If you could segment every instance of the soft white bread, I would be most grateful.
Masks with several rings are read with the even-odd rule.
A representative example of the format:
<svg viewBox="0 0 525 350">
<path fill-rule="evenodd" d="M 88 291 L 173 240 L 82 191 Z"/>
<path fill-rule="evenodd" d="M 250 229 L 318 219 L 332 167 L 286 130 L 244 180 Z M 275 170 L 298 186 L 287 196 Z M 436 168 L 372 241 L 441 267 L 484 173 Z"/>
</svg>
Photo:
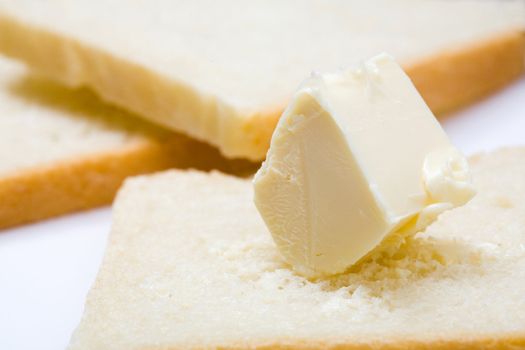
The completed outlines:
<svg viewBox="0 0 525 350">
<path fill-rule="evenodd" d="M 0 51 L 23 60 L 33 67 L 70 85 L 88 85 L 105 99 L 161 124 L 217 146 L 226 156 L 264 159 L 275 123 L 296 87 L 312 70 L 331 71 L 386 50 L 400 61 L 435 114 L 472 101 L 505 84 L 523 71 L 525 50 L 525 6 L 522 0 L 499 1 L 389 0 L 362 1 L 322 0 L 293 1 L 271 0 L 244 1 L 240 0 L 154 1 L 99 0 L 63 1 L 57 0 L 0 0 Z"/>
<path fill-rule="evenodd" d="M 113 214 L 114 221 L 105 258 L 96 281 L 88 296 L 82 321 L 72 338 L 69 349 L 125 349 L 288 348 L 413 349 L 519 348 L 525 345 L 525 148 L 500 151 L 472 159 L 472 168 L 478 195 L 465 206 L 446 212 L 424 232 L 409 240 L 396 251 L 375 254 L 348 272 L 329 279 L 308 280 L 296 275 L 282 261 L 252 202 L 252 186 L 250 181 L 222 175 L 175 171 L 127 180 L 118 195 Z"/>
<path fill-rule="evenodd" d="M 2 58 L 0 62 L 0 228 L 109 203 L 125 177 L 172 167 L 195 167 L 205 169 L 217 167 L 227 171 L 241 171 L 249 165 L 245 162 L 226 160 L 219 155 L 218 151 L 206 145 L 175 133 L 165 131 L 115 108 L 109 107 L 87 91 L 73 91 L 26 74 L 26 69 L 19 64 Z"/>
</svg>

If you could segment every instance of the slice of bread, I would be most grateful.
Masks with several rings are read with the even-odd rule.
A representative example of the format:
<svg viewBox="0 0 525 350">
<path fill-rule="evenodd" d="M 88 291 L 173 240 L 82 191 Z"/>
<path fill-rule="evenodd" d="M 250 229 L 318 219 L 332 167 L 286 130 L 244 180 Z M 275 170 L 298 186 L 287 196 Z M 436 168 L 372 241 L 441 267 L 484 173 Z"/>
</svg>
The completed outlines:
<svg viewBox="0 0 525 350">
<path fill-rule="evenodd" d="M 0 228 L 11 226 L 56 215 L 109 203 L 125 177 L 172 167 L 221 168 L 227 171 L 239 172 L 254 167 L 246 162 L 226 160 L 212 147 L 172 132 L 168 132 L 101 102 L 89 92 L 84 90 L 74 91 L 26 74 L 26 69 L 17 63 L 0 58 Z"/>
<path fill-rule="evenodd" d="M 240 348 L 318 349 L 335 347 L 349 349 L 418 349 L 517 348 L 525 345 L 525 148 L 504 150 L 474 158 L 471 163 L 475 184 L 479 192 L 467 205 L 444 213 L 426 231 L 407 241 L 397 251 L 377 253 L 345 273 L 328 279 L 308 280 L 297 275 L 283 263 L 252 201 L 252 185 L 250 181 L 213 173 L 171 171 L 151 176 L 129 179 L 119 192 L 113 214 L 113 227 L 105 257 L 97 279 L 88 296 L 82 321 L 72 337 L 69 349 L 139 349 Z"/>
<path fill-rule="evenodd" d="M 0 51 L 22 60 L 52 77 L 73 86 L 88 85 L 105 99 L 126 108 L 155 122 L 217 146 L 227 156 L 260 160 L 264 158 L 277 119 L 297 85 L 313 70 L 331 71 L 386 50 L 403 63 L 409 75 L 433 111 L 440 113 L 465 104 L 496 89 L 519 75 L 524 69 L 525 41 L 525 6 L 522 0 L 469 0 L 451 1 L 379 0 L 371 1 L 308 0 L 299 2 L 275 0 L 242 1 L 238 0 L 154 1 L 98 0 L 61 1 L 53 0 L 0 0 Z"/>
</svg>

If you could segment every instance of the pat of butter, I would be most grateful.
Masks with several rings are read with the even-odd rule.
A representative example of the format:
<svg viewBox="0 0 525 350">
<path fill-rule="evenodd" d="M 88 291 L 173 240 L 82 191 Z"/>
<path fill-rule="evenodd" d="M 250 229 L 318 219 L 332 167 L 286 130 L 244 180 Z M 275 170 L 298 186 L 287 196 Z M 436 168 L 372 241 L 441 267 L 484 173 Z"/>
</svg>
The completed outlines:
<svg viewBox="0 0 525 350">
<path fill-rule="evenodd" d="M 314 75 L 303 83 L 281 118 L 273 135 L 267 158 L 254 178 L 255 203 L 281 253 L 297 272 L 311 277 L 340 273 L 366 255 L 392 234 L 401 230 L 412 233 L 422 229 L 434 220 L 443 211 L 466 203 L 475 193 L 469 178 L 468 164 L 463 156 L 453 147 L 439 124 L 400 66 L 389 55 L 381 54 L 363 63 L 360 67 L 332 74 Z"/>
</svg>

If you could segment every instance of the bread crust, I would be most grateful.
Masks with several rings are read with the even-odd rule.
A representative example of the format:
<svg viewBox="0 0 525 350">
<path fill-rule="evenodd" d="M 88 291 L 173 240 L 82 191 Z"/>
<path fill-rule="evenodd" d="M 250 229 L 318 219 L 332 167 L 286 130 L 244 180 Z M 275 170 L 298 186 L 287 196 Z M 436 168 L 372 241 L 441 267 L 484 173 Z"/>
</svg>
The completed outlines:
<svg viewBox="0 0 525 350">
<path fill-rule="evenodd" d="M 472 103 L 503 87 L 521 75 L 525 70 L 525 32 L 510 32 L 472 45 L 467 48 L 456 48 L 411 64 L 405 67 L 406 71 L 432 111 L 439 116 Z"/>
<path fill-rule="evenodd" d="M 379 341 L 371 343 L 348 342 L 343 343 L 296 341 L 289 341 L 275 342 L 267 344 L 238 344 L 230 346 L 218 346 L 214 349 L 221 350 L 235 350 L 246 349 L 269 350 L 319 350 L 323 349 L 338 350 L 471 350 L 475 349 L 494 350 L 513 350 L 525 348 L 525 334 L 511 334 L 498 337 L 481 336 L 477 338 L 466 336 L 461 339 L 414 340 L 400 340 L 389 342 L 383 342 Z M 183 348 L 177 347 L 146 347 L 140 349 L 142 350 L 178 350 Z M 196 348 L 196 350 L 203 350 L 206 348 Z"/>
<path fill-rule="evenodd" d="M 496 338 L 482 336 L 478 338 L 473 338 L 465 336 L 463 339 L 441 339 L 424 341 L 406 340 L 402 340 L 391 342 L 357 343 L 339 343 L 321 342 L 315 343 L 301 342 L 261 345 L 262 346 L 248 344 L 229 347 L 217 347 L 217 349 L 226 350 L 249 349 L 268 350 L 315 350 L 319 349 L 342 350 L 445 350 L 469 350 L 476 349 L 495 350 L 520 349 L 525 348 L 525 335 L 508 335 Z M 174 350 L 178 348 L 163 348 L 144 348 L 144 350 L 155 350 L 159 349 L 170 350 Z"/>
<path fill-rule="evenodd" d="M 249 174 L 256 170 L 258 165 L 244 160 L 228 160 L 221 156 L 217 150 L 207 145 L 181 135 L 175 134 L 165 141 L 147 139 L 110 151 L 93 154 L 74 159 L 69 159 L 30 169 L 26 169 L 0 178 L 0 229 L 40 220 L 67 213 L 93 208 L 111 203 L 118 189 L 126 177 L 175 167 L 180 168 L 193 168 L 205 170 L 216 169 L 239 175 Z"/>
<path fill-rule="evenodd" d="M 172 105 L 177 105 L 180 98 L 203 100 L 198 98 L 198 92 L 183 86 L 178 86 L 155 73 L 72 39 L 20 22 L 6 15 L 0 15 L 0 51 L 12 57 L 20 59 L 49 76 L 72 86 L 85 85 L 92 88 L 108 101 L 127 108 L 140 115 L 146 115 L 150 117 L 175 115 L 179 112 L 159 101 L 175 101 Z M 434 113 L 443 114 L 477 100 L 498 89 L 518 77 L 525 70 L 525 33 L 515 30 L 465 47 L 453 48 L 448 51 L 410 63 L 404 64 L 406 71 Z M 243 121 L 240 129 L 237 123 L 227 122 L 231 127 L 222 131 L 215 128 L 188 127 L 184 132 L 195 138 L 217 146 L 226 157 L 242 157 L 257 161 L 264 159 L 276 123 L 287 101 L 276 101 L 275 105 L 263 110 L 247 114 L 252 116 Z M 181 112 L 206 114 L 206 106 L 202 105 Z M 167 122 L 158 117 L 157 122 L 166 126 Z M 106 71 L 112 71 L 111 79 L 106 75 Z M 225 110 L 231 110 L 230 106 L 223 106 Z M 106 69 L 99 70 L 101 63 Z M 223 117 L 237 118 L 228 114 Z M 154 92 L 150 86 L 155 86 Z"/>
</svg>

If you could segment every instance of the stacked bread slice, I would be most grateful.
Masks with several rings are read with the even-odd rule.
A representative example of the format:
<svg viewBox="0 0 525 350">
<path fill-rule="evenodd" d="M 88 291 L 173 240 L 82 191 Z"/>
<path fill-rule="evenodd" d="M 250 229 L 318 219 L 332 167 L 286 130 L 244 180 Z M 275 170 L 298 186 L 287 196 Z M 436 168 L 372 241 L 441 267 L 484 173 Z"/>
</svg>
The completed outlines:
<svg viewBox="0 0 525 350">
<path fill-rule="evenodd" d="M 25 71 L 6 61 L 0 61 L 2 142 L 0 162 L 0 228 L 108 203 L 125 176 L 176 166 L 252 171 L 256 168 L 247 162 L 223 160 L 214 148 L 192 140 L 182 134 L 215 146 L 227 157 L 241 157 L 259 161 L 264 158 L 275 123 L 296 85 L 313 70 L 328 70 L 353 64 L 359 60 L 382 51 L 389 51 L 401 60 L 418 89 L 435 113 L 441 113 L 466 104 L 504 85 L 523 72 L 525 52 L 525 4 L 519 0 L 502 1 L 378 0 L 372 2 L 307 0 L 299 4 L 292 1 L 131 1 L 58 1 L 0 0 L 0 52 L 22 60 L 32 68 L 71 87 L 87 86 L 105 100 L 137 114 L 126 113 L 105 105 L 85 90 L 75 91 L 35 78 L 24 78 Z M 180 133 L 172 133 L 138 121 L 137 115 Z"/>
<path fill-rule="evenodd" d="M 245 1 L 235 0 L 158 1 L 96 0 L 64 1 L 0 0 L 0 51 L 17 58 L 52 77 L 73 86 L 84 85 L 91 87 L 104 99 L 134 112 L 150 120 L 216 146 L 228 157 L 242 157 L 258 161 L 264 159 L 275 123 L 297 85 L 314 70 L 331 71 L 385 51 L 402 63 L 417 87 L 435 113 L 446 111 L 472 101 L 501 86 L 523 72 L 525 44 L 524 31 L 525 5 L 521 0 L 500 1 L 388 0 L 360 1 L 320 0 L 292 1 L 270 0 Z"/>
</svg>

